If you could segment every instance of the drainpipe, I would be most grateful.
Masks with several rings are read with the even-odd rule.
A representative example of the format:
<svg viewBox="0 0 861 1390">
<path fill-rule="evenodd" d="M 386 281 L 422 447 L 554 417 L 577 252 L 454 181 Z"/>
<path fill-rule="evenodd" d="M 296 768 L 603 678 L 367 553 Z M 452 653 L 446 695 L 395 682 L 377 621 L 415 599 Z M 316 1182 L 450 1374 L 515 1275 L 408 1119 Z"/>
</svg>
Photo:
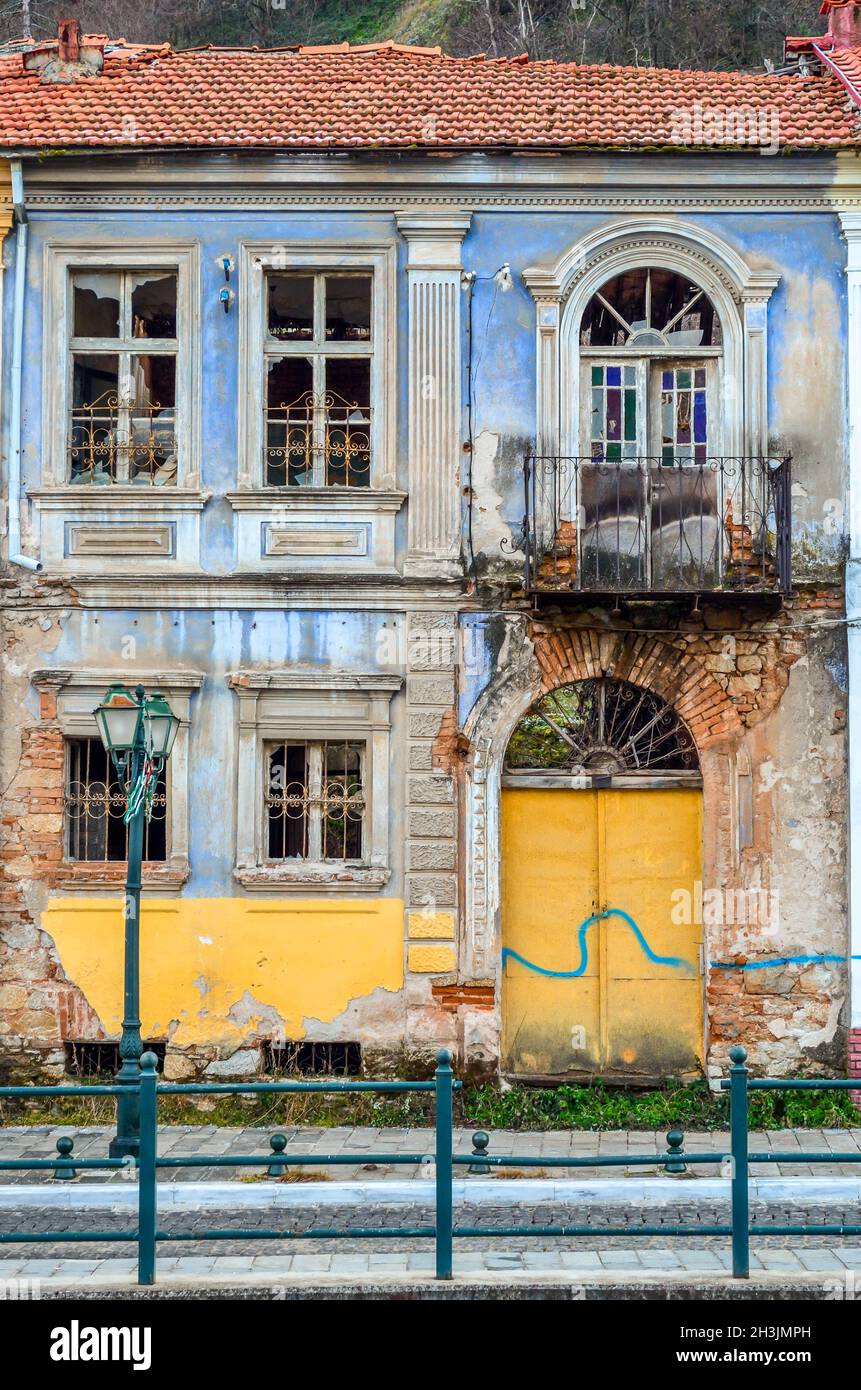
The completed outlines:
<svg viewBox="0 0 861 1390">
<path fill-rule="evenodd" d="M 10 399 L 9 432 L 10 439 L 8 487 L 8 561 L 32 571 L 41 571 L 42 563 L 21 553 L 21 407 L 23 363 L 24 317 L 28 238 L 28 223 L 24 200 L 24 187 L 21 160 L 12 160 L 11 165 L 12 193 L 16 224 L 16 247 Z"/>
<path fill-rule="evenodd" d="M 848 678 L 847 720 L 849 747 L 849 929 L 850 1011 L 849 1076 L 861 1075 L 861 387 L 858 382 L 861 371 L 861 213 L 841 210 L 840 216 L 847 249 L 848 315 L 848 551 L 846 566 L 846 594 Z"/>
</svg>

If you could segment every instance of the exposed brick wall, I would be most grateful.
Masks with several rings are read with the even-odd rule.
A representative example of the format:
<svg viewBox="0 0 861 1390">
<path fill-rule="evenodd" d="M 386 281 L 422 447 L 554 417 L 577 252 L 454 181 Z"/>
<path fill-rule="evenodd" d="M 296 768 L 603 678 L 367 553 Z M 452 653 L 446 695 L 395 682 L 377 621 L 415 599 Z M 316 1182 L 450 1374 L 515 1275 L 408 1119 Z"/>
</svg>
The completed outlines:
<svg viewBox="0 0 861 1390">
<path fill-rule="evenodd" d="M 861 1027 L 849 1029 L 848 1060 L 848 1077 L 853 1078 L 858 1077 L 861 1081 Z M 856 1106 L 861 1110 L 861 1089 L 850 1092 L 851 1098 Z"/>
<path fill-rule="evenodd" d="M 57 703 L 53 691 L 40 692 L 41 723 L 22 728 L 19 763 L 3 798 L 0 863 L 0 1071 L 32 1081 L 35 1066 L 51 1073 L 63 1070 L 62 1044 L 67 1038 L 96 1040 L 106 1037 L 100 1022 L 79 988 L 65 976 L 49 938 L 38 926 L 40 913 L 51 890 L 63 891 L 83 879 L 91 892 L 94 883 L 122 894 L 126 878 L 126 863 L 69 863 L 64 857 L 64 795 L 65 751 L 62 731 L 56 723 Z M 147 865 L 144 882 L 181 882 L 181 877 L 168 865 Z"/>
<path fill-rule="evenodd" d="M 39 726 L 23 729 L 19 767 L 4 799 L 2 847 L 0 851 L 0 1033 L 6 1074 L 27 1076 L 36 1057 L 54 1069 L 62 1069 L 60 1019 L 69 1012 L 69 988 L 44 935 L 37 926 L 38 916 L 32 904 L 35 884 L 50 881 L 62 857 L 63 785 L 63 745 L 59 730 Z"/>
<path fill-rule="evenodd" d="M 432 987 L 432 997 L 442 1008 L 453 1011 L 463 1006 L 475 1009 L 493 1009 L 495 1005 L 495 989 L 493 985 L 467 984 L 462 983 L 448 984 L 434 983 Z"/>
<path fill-rule="evenodd" d="M 633 629 L 620 631 L 603 628 L 597 614 L 587 613 L 565 622 L 532 622 L 529 630 L 546 689 L 568 682 L 606 674 L 651 689 L 672 705 L 687 725 L 700 750 L 726 737 L 737 737 L 774 708 L 788 684 L 790 667 L 805 653 L 805 641 L 786 615 L 744 622 L 736 609 L 711 607 L 680 622 L 678 632 L 656 634 Z"/>
</svg>

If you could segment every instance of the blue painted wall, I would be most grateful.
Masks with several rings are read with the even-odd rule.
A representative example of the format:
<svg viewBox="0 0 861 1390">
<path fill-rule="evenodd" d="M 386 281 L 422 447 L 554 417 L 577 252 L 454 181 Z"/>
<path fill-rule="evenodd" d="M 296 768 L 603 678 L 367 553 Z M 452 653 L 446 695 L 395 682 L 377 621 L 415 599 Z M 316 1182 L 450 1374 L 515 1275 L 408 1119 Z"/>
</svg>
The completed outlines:
<svg viewBox="0 0 861 1390">
<path fill-rule="evenodd" d="M 193 717 L 190 787 L 192 875 L 186 893 L 221 896 L 232 891 L 232 795 L 235 729 L 234 699 L 223 674 L 242 666 L 318 666 L 361 670 L 398 669 L 379 639 L 381 625 L 402 626 L 403 616 L 354 612 L 98 612 L 71 609 L 64 619 L 62 641 L 44 654 L 44 665 L 115 668 L 123 637 L 133 634 L 140 666 L 197 667 L 209 673 L 197 703 L 205 707 L 205 717 Z M 760 268 L 776 270 L 781 277 L 768 311 L 770 433 L 794 453 L 796 529 L 809 545 L 811 563 L 839 558 L 843 543 L 846 339 L 845 253 L 835 216 L 825 213 L 713 213 L 698 220 Z M 202 486 L 214 494 L 203 512 L 201 565 L 215 575 L 235 570 L 234 515 L 222 495 L 236 486 L 239 313 L 224 314 L 217 295 L 224 282 L 220 261 L 225 254 L 237 259 L 240 241 L 337 240 L 352 246 L 396 235 L 391 215 L 199 212 L 192 214 L 111 213 L 98 217 L 33 213 L 26 307 L 26 347 L 23 408 L 26 485 L 38 486 L 45 361 L 41 325 L 45 242 L 85 239 L 88 247 L 103 243 L 107 262 L 114 244 L 201 241 Z M 472 395 L 474 436 L 487 432 L 500 438 L 494 477 L 503 524 L 516 529 L 522 517 L 520 458 L 535 429 L 535 326 L 533 301 L 518 274 L 525 266 L 556 261 L 581 236 L 608 222 L 607 214 L 477 212 L 463 246 L 464 266 L 477 274 L 472 303 Z M 460 715 L 464 720 L 493 672 L 498 637 L 487 614 L 463 617 L 470 656 L 461 676 Z M 398 369 L 397 374 L 399 486 L 408 487 L 406 435 L 406 279 L 402 246 L 398 274 Z M 14 243 L 8 238 L 5 253 L 10 270 L 4 295 L 6 342 L 10 343 Z M 491 277 L 505 260 L 513 266 L 514 288 L 503 295 Z M 394 701 L 395 750 L 403 716 L 401 698 Z M 397 862 L 391 892 L 402 891 L 402 866 Z M 395 792 L 391 811 L 394 826 L 403 812 Z M 404 516 L 399 521 L 399 547 L 404 543 Z M 245 287 L 234 277 L 237 297 Z M 498 539 L 491 558 L 499 560 Z M 393 792 L 404 779 L 393 777 Z"/>
</svg>

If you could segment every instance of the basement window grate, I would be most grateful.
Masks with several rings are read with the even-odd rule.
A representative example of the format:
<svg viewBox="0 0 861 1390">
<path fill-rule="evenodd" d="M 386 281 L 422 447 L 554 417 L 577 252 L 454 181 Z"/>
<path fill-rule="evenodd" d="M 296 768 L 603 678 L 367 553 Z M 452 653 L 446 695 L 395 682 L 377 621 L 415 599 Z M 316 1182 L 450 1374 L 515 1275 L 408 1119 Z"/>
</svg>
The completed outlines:
<svg viewBox="0 0 861 1390">
<path fill-rule="evenodd" d="M 288 1042 L 282 1043 L 263 1043 L 263 1070 L 268 1073 L 274 1072 L 310 1076 L 355 1076 L 360 1074 L 362 1065 L 361 1046 L 358 1042 Z"/>
<path fill-rule="evenodd" d="M 114 1077 L 119 1069 L 121 1062 L 118 1042 L 98 1042 L 66 1041 L 64 1045 L 65 1053 L 65 1071 L 66 1075 L 94 1077 Z M 166 1043 L 157 1041 L 144 1041 L 142 1050 L 156 1053 L 159 1073 L 163 1070 L 166 1048 Z"/>
</svg>

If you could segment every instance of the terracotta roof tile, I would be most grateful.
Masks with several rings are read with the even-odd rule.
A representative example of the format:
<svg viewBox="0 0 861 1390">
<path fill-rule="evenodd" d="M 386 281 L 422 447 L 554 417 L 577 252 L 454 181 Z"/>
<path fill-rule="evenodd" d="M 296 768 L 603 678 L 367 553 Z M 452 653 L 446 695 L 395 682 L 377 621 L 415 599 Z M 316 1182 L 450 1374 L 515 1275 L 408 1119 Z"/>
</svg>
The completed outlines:
<svg viewBox="0 0 861 1390">
<path fill-rule="evenodd" d="M 0 144 L 6 148 L 155 146 L 320 149 L 511 147 L 552 148 L 737 147 L 755 142 L 814 149 L 861 145 L 861 127 L 846 79 L 830 67 L 819 75 L 747 74 L 568 64 L 526 59 L 449 58 L 439 51 L 388 44 L 267 50 L 209 48 L 185 51 L 107 41 L 102 72 L 70 83 L 52 83 L 25 69 L 22 51 L 0 53 Z"/>
</svg>

